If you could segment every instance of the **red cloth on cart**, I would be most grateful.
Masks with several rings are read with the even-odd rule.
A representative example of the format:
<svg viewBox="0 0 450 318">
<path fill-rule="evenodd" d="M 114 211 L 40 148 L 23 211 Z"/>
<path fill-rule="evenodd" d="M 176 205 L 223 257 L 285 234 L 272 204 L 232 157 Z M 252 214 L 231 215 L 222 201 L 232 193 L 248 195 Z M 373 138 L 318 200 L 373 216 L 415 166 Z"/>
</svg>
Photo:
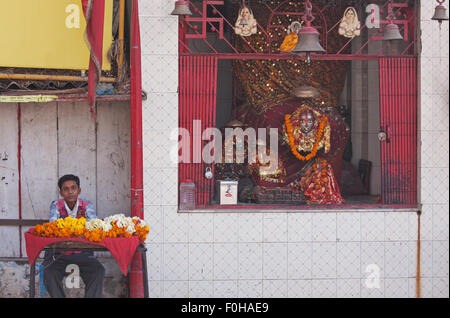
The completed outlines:
<svg viewBox="0 0 450 318">
<path fill-rule="evenodd" d="M 43 248 L 52 243 L 68 241 L 74 241 L 87 243 L 102 246 L 108 249 L 117 262 L 124 275 L 127 276 L 127 269 L 132 259 L 139 244 L 139 237 L 135 236 L 128 238 L 106 238 L 100 242 L 92 242 L 87 239 L 81 238 L 49 238 L 37 236 L 32 234 L 33 228 L 32 228 L 25 233 L 26 248 L 28 259 L 30 264 L 34 264 L 36 259 Z"/>
</svg>

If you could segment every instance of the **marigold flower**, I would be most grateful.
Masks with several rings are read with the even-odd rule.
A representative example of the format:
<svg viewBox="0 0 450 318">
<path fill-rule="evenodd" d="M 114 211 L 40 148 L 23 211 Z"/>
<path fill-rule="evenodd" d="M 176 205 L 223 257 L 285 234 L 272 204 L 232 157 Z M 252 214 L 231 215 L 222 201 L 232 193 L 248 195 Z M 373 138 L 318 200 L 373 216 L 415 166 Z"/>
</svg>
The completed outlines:
<svg viewBox="0 0 450 318">
<path fill-rule="evenodd" d="M 138 236 L 141 241 L 145 241 L 146 237 L 149 232 L 149 228 L 142 219 L 135 217 L 131 218 L 127 217 L 123 214 L 118 214 L 105 218 L 104 220 L 98 219 L 94 219 L 87 222 L 85 218 L 76 219 L 69 217 L 58 219 L 57 221 L 45 223 L 36 226 L 31 234 L 44 237 L 56 237 L 60 238 L 75 237 L 82 237 L 94 242 L 98 242 L 108 238 L 127 237 Z"/>
<path fill-rule="evenodd" d="M 322 119 L 319 125 L 319 128 L 317 132 L 316 139 L 314 143 L 312 151 L 306 156 L 302 156 L 297 150 L 295 146 L 295 142 L 293 136 L 293 129 L 290 120 L 291 115 L 287 114 L 285 116 L 285 125 L 288 136 L 289 143 L 291 148 L 291 152 L 300 160 L 304 161 L 307 160 L 307 161 L 316 156 L 318 149 L 319 142 L 321 141 L 325 127 L 326 123 L 328 119 L 324 114 L 322 117 Z"/>
</svg>

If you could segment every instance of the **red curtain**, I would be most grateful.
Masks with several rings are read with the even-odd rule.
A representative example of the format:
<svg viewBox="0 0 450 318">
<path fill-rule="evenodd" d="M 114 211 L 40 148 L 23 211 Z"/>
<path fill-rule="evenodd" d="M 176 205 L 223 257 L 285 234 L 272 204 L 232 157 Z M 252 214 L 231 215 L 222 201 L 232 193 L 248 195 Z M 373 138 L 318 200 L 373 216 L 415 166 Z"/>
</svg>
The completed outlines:
<svg viewBox="0 0 450 318">
<path fill-rule="evenodd" d="M 386 133 L 386 138 L 381 145 L 382 202 L 386 204 L 415 204 L 417 200 L 417 63 L 416 58 L 381 58 L 379 63 L 380 77 L 380 119 L 381 131 Z"/>
<path fill-rule="evenodd" d="M 218 61 L 216 57 L 196 56 L 180 56 L 179 61 L 179 127 L 184 129 L 189 132 L 189 138 L 182 138 L 182 150 L 184 150 L 184 157 L 183 161 L 179 163 L 178 175 L 179 183 L 186 180 L 193 180 L 196 186 L 196 206 L 204 206 L 210 204 L 211 197 L 213 193 L 214 185 L 212 178 L 209 180 L 205 178 L 205 170 L 210 167 L 214 174 L 214 164 L 207 164 L 202 161 L 202 150 L 204 146 L 209 141 L 202 141 L 201 134 L 207 128 L 214 128 L 216 124 L 217 65 Z M 196 119 L 202 123 L 195 127 L 194 123 Z M 185 154 L 187 149 L 189 154 Z"/>
</svg>

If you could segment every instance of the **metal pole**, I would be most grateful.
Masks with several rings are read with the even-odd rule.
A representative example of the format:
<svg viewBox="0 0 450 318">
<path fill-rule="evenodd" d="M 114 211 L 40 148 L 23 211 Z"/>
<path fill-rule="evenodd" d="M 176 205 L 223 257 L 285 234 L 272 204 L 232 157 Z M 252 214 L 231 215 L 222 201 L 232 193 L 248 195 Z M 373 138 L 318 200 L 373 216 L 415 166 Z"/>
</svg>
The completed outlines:
<svg viewBox="0 0 450 318">
<path fill-rule="evenodd" d="M 139 27 L 138 0 L 132 0 L 132 7 L 131 32 L 131 46 L 130 50 L 131 54 L 130 73 L 131 92 L 130 115 L 131 133 L 130 131 L 131 149 L 131 215 L 143 218 L 143 159 L 142 136 L 142 101 L 141 66 L 140 32 Z M 133 270 L 131 266 L 130 275 L 130 296 L 136 298 L 143 297 L 143 288 L 142 275 L 140 275 L 140 270 Z M 142 267 L 142 260 L 137 251 L 134 256 L 133 260 L 137 265 Z"/>
<path fill-rule="evenodd" d="M 147 263 L 146 252 L 147 250 L 144 244 L 145 243 L 140 243 L 141 247 L 142 263 L 143 285 L 144 291 L 144 298 L 149 298 L 148 278 L 147 269 Z"/>
<path fill-rule="evenodd" d="M 17 131 L 18 137 L 17 145 L 18 173 L 18 215 L 19 221 L 22 220 L 22 182 L 21 184 L 22 172 L 21 166 L 22 160 L 22 126 L 21 122 L 22 120 L 22 116 L 21 103 L 17 103 L 17 117 L 18 133 Z M 18 227 L 19 235 L 19 254 L 21 258 L 23 256 L 22 247 L 22 227 L 20 223 Z"/>
<path fill-rule="evenodd" d="M 29 296 L 30 298 L 34 298 L 35 296 L 35 263 L 31 264 L 30 265 L 30 284 L 29 289 L 30 287 Z"/>
</svg>

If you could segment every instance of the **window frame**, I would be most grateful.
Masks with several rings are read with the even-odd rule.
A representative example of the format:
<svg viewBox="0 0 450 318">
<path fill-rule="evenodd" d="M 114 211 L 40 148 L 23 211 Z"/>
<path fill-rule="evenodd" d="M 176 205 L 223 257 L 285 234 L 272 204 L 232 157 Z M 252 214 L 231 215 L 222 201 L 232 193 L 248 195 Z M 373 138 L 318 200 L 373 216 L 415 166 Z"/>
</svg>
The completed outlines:
<svg viewBox="0 0 450 318">
<path fill-rule="evenodd" d="M 365 211 L 387 211 L 393 209 L 397 211 L 416 211 L 420 209 L 418 185 L 417 179 L 419 166 L 417 161 L 419 157 L 417 143 L 417 115 L 416 119 L 415 172 L 416 178 L 415 185 L 415 202 L 399 204 L 392 203 L 368 204 L 320 205 L 275 205 L 253 204 L 238 203 L 238 205 L 229 206 L 216 204 L 212 204 L 191 210 L 180 210 L 178 201 L 178 212 L 247 212 L 251 213 L 256 212 L 320 212 Z M 180 59 L 187 56 L 208 57 L 216 57 L 218 61 L 234 59 L 247 60 L 293 60 L 293 56 L 287 54 L 259 53 L 223 53 L 215 51 L 214 53 L 195 53 L 189 50 L 189 29 L 192 34 L 192 25 L 196 22 L 202 23 L 203 27 L 209 24 L 212 28 L 214 26 L 207 16 L 202 14 L 210 1 L 203 1 L 203 10 L 197 10 L 202 18 L 180 17 L 179 22 L 179 53 Z M 418 62 L 416 43 L 417 36 L 416 32 L 418 5 L 413 8 L 415 16 L 410 30 L 413 35 L 410 39 L 410 43 L 402 53 L 397 55 L 365 54 L 342 54 L 342 50 L 335 54 L 312 55 L 312 60 L 367 61 L 377 61 L 380 69 L 380 61 L 384 58 L 410 58 L 414 60 L 417 68 L 417 60 Z M 417 102 L 418 90 L 417 86 L 415 92 L 415 113 L 418 114 L 418 104 Z M 202 39 L 197 30 L 203 32 L 201 28 L 196 30 L 192 38 Z M 231 27 L 231 23 L 227 21 L 223 15 L 218 13 Z M 381 85 L 380 87 L 380 105 L 381 103 Z M 178 191 L 180 183 L 182 180 L 178 180 Z M 388 23 L 385 19 L 380 23 Z M 210 6 L 217 10 L 215 5 Z M 220 34 L 220 30 L 214 30 Z M 358 49 L 358 53 L 363 52 Z M 417 72 L 415 81 L 417 82 Z M 407 21 L 411 22 L 411 18 Z"/>
</svg>

